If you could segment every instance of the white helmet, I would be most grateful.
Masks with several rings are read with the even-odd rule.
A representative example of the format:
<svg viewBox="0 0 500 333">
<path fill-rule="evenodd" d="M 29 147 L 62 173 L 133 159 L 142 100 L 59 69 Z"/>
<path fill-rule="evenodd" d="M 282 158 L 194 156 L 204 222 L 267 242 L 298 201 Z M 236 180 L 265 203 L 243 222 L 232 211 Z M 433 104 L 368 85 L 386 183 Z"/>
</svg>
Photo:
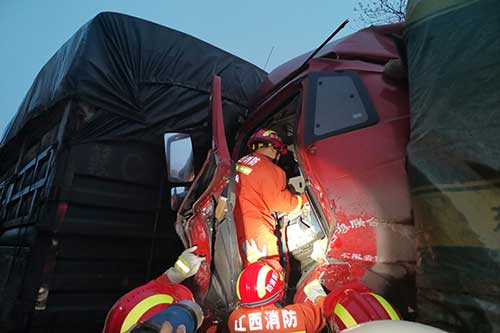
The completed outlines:
<svg viewBox="0 0 500 333">
<path fill-rule="evenodd" d="M 400 320 L 381 320 L 379 321 L 373 321 L 354 326 L 341 331 L 341 333 L 408 333 L 447 333 L 445 331 L 429 326 L 418 323 Z"/>
</svg>

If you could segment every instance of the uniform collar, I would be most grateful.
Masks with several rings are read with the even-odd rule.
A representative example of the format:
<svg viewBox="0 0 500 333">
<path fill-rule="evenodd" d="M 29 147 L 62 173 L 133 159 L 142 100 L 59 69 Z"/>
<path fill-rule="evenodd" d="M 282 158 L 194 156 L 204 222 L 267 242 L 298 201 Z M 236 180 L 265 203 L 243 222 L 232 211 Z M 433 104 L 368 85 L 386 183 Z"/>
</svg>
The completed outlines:
<svg viewBox="0 0 500 333">
<path fill-rule="evenodd" d="M 252 155 L 262 158 L 268 159 L 269 161 L 273 162 L 273 159 L 266 155 L 258 152 L 253 152 Z"/>
</svg>

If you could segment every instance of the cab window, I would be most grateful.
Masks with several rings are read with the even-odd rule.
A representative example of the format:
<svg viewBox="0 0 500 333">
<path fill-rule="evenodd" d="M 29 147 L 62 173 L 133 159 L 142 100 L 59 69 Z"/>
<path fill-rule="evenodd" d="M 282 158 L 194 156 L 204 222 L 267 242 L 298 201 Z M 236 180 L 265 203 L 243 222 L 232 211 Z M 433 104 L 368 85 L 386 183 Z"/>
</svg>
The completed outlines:
<svg viewBox="0 0 500 333">
<path fill-rule="evenodd" d="M 330 72 L 312 73 L 309 78 L 306 106 L 307 110 L 306 115 L 306 132 L 305 143 L 307 144 L 323 138 L 339 134 L 372 125 L 378 121 L 378 117 L 374 109 L 365 87 L 363 83 L 355 71 L 336 71 Z"/>
</svg>

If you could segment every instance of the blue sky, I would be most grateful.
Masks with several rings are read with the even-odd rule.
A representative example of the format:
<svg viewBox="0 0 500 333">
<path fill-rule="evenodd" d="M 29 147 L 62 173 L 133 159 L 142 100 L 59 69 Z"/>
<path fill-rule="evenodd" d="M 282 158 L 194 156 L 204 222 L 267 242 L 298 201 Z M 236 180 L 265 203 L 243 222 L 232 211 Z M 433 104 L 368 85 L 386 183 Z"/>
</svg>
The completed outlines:
<svg viewBox="0 0 500 333">
<path fill-rule="evenodd" d="M 346 18 L 355 19 L 357 14 L 352 10 L 359 0 L 317 0 L 313 1 L 279 0 L 230 1 L 226 0 L 202 1 L 158 0 L 87 0 L 83 1 L 59 0 L 0 0 L 0 30 L 2 34 L 0 41 L 0 135 L 13 116 L 40 69 L 65 41 L 86 22 L 101 11 L 115 11 L 135 16 L 167 26 L 192 35 L 219 47 L 263 68 L 267 58 L 274 45 L 272 54 L 266 69 L 268 71 L 298 55 L 316 47 Z M 359 24 L 352 23 L 338 35 L 344 36 L 359 29 Z"/>
</svg>

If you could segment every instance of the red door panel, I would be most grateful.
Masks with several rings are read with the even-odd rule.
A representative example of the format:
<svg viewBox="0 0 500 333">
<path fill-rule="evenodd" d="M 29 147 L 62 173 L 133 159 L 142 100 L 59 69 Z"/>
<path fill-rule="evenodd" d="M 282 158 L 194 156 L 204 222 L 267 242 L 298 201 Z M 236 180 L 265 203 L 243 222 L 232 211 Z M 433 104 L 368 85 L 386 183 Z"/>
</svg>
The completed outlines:
<svg viewBox="0 0 500 333">
<path fill-rule="evenodd" d="M 212 117 L 212 147 L 209 151 L 205 163 L 195 179 L 186 198 L 190 197 L 190 195 L 201 193 L 193 205 L 192 210 L 193 214 L 186 222 L 180 215 L 177 220 L 177 232 L 186 236 L 188 242 L 187 246 L 198 245 L 197 254 L 205 256 L 206 260 L 194 278 L 193 292 L 197 300 L 201 302 L 207 294 L 209 286 L 211 273 L 210 269 L 212 258 L 211 252 L 212 248 L 211 240 L 212 236 L 211 224 L 214 218 L 215 205 L 231 174 L 231 162 L 226 140 L 223 119 L 222 106 L 221 83 L 220 77 L 215 76 L 212 82 L 211 107 Z M 183 206 L 183 211 L 187 208 Z M 185 200 L 183 205 L 188 201 Z"/>
<path fill-rule="evenodd" d="M 406 146 L 409 135 L 409 127 L 407 93 L 404 86 L 394 86 L 383 81 L 382 70 L 373 70 L 374 64 L 364 71 L 360 68 L 357 72 L 366 88 L 379 119 L 376 124 L 320 139 L 309 144 L 304 144 L 305 118 L 308 112 L 315 112 L 306 109 L 307 103 L 305 98 L 298 128 L 298 148 L 305 177 L 310 181 L 310 190 L 319 202 L 330 226 L 329 246 L 327 256 L 338 263 L 318 268 L 316 275 L 321 273 L 324 285 L 330 290 L 334 289 L 344 282 L 360 279 L 366 270 L 377 263 L 411 262 L 415 260 L 410 199 L 406 170 Z M 296 301 L 301 301 L 300 292 L 296 296 Z M 307 93 L 308 88 L 306 83 L 304 89 Z M 337 70 L 332 62 L 332 70 Z"/>
</svg>

